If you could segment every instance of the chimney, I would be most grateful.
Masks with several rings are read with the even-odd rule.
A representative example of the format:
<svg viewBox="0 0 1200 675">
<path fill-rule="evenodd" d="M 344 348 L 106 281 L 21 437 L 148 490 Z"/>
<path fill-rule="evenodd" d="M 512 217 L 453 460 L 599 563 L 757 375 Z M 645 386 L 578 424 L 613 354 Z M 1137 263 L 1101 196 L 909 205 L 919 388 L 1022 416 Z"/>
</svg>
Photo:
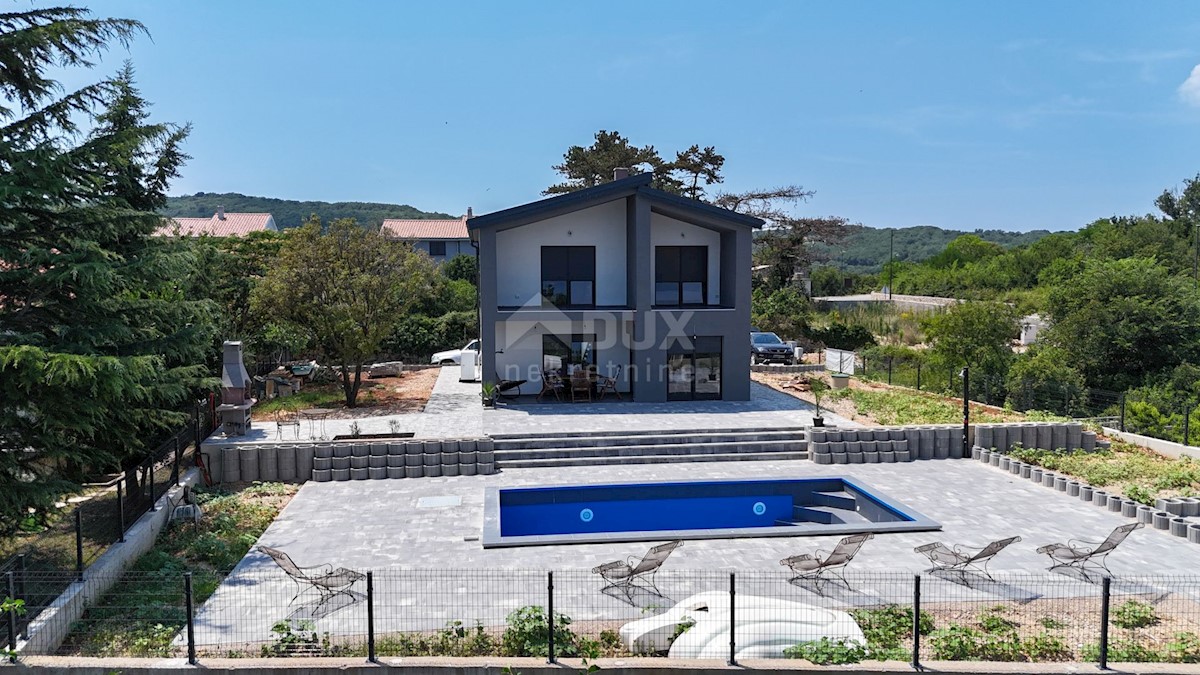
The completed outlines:
<svg viewBox="0 0 1200 675">
<path fill-rule="evenodd" d="M 472 207 L 469 206 L 466 213 L 466 218 L 469 219 L 473 218 L 473 211 Z"/>
<path fill-rule="evenodd" d="M 622 167 L 614 168 L 613 180 L 620 180 L 629 177 L 629 168 Z"/>
<path fill-rule="evenodd" d="M 218 220 L 225 220 L 225 210 L 222 204 L 217 207 L 217 211 L 216 215 Z"/>
</svg>

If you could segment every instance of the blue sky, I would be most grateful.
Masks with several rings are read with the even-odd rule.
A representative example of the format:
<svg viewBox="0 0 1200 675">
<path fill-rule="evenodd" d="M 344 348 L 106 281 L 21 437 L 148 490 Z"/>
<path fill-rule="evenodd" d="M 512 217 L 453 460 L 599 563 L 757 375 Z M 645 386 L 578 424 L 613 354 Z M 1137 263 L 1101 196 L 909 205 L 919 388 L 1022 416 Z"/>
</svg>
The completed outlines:
<svg viewBox="0 0 1200 675">
<path fill-rule="evenodd" d="M 587 145 L 598 129 L 619 130 L 637 144 L 653 144 L 667 156 L 694 143 L 714 146 L 727 157 L 724 188 L 734 191 L 795 182 L 816 191 L 803 213 L 840 216 L 878 228 L 928 224 L 951 228 L 1074 229 L 1104 215 L 1150 213 L 1156 194 L 1200 172 L 1200 71 L 1200 6 L 1193 2 L 887 2 L 847 3 L 773 2 L 360 2 L 107 0 L 92 6 L 100 14 L 141 19 L 153 35 L 104 59 L 105 73 L 130 56 L 157 118 L 194 124 L 187 150 L 193 157 L 173 192 L 228 191 L 280 198 L 396 202 L 457 215 L 471 205 L 478 214 L 532 200 L 557 177 L 551 168 L 570 144 Z"/>
</svg>

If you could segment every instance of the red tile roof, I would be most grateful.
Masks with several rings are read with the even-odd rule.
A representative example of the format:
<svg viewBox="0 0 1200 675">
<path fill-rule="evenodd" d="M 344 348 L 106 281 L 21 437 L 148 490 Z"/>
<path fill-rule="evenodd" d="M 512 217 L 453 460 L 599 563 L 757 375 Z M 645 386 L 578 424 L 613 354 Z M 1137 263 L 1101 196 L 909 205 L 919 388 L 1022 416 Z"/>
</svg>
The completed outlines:
<svg viewBox="0 0 1200 675">
<path fill-rule="evenodd" d="M 242 236 L 255 231 L 274 230 L 278 229 L 270 213 L 225 213 L 223 219 L 215 215 L 210 218 L 173 218 L 174 222 L 159 228 L 154 235 L 165 236 L 177 234 L 181 236 L 199 236 L 203 234 L 220 237 Z"/>
<path fill-rule="evenodd" d="M 388 219 L 384 220 L 381 229 L 382 234 L 400 239 L 426 240 L 431 239 L 469 239 L 466 223 L 466 217 L 450 220 L 428 220 Z"/>
</svg>

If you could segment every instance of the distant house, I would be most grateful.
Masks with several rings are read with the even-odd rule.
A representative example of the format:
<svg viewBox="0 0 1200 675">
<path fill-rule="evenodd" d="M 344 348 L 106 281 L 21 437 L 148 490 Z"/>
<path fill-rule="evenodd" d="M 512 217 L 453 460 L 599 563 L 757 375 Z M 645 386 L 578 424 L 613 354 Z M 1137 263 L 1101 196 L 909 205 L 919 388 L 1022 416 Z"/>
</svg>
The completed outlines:
<svg viewBox="0 0 1200 675">
<path fill-rule="evenodd" d="M 412 219 L 387 219 L 382 222 L 381 233 L 392 238 L 411 242 L 416 249 L 424 251 L 434 260 L 439 262 L 448 260 L 459 255 L 475 255 L 475 249 L 471 244 L 465 220 L 473 216 L 469 208 L 468 213 L 461 218 L 452 220 Z"/>
<path fill-rule="evenodd" d="M 193 218 L 187 217 L 173 218 L 171 223 L 164 225 L 154 232 L 155 236 L 188 236 L 193 237 L 205 235 L 216 237 L 244 236 L 257 231 L 279 231 L 271 213 L 226 213 L 223 207 L 218 207 L 217 211 L 211 218 Z"/>
<path fill-rule="evenodd" d="M 1040 332 L 1041 332 L 1049 327 L 1049 322 L 1038 314 L 1033 314 L 1025 316 L 1021 320 L 1021 332 L 1019 341 L 1021 345 L 1030 345 L 1037 341 Z"/>
</svg>

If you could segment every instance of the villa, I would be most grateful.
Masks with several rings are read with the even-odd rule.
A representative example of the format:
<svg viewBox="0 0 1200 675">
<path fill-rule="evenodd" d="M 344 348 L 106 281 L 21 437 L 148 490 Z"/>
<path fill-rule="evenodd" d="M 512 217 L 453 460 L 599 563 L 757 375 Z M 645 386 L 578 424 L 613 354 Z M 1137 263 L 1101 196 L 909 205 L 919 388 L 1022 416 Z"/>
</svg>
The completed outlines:
<svg viewBox="0 0 1200 675">
<path fill-rule="evenodd" d="M 177 217 L 154 232 L 154 236 L 182 236 L 193 237 L 204 236 L 221 237 L 244 236 L 257 231 L 278 231 L 279 229 L 271 213 L 226 213 L 224 207 L 218 207 L 217 212 L 210 218 L 188 217 Z"/>
<path fill-rule="evenodd" d="M 639 402 L 704 399 L 742 401 L 750 399 L 749 354 L 751 259 L 752 232 L 764 224 L 760 219 L 651 188 L 652 174 L 620 176 L 615 181 L 465 220 L 480 257 L 480 320 L 484 379 L 527 380 L 525 393 L 537 393 L 544 375 L 553 372 L 566 379 L 582 370 L 616 380 L 616 390 Z"/>
<path fill-rule="evenodd" d="M 469 208 L 468 213 L 459 219 L 387 219 L 382 222 L 380 233 L 385 236 L 399 240 L 411 242 L 415 249 L 426 252 L 435 262 L 444 262 L 460 255 L 475 255 L 475 250 L 468 235 L 466 223 L 472 214 Z"/>
</svg>

